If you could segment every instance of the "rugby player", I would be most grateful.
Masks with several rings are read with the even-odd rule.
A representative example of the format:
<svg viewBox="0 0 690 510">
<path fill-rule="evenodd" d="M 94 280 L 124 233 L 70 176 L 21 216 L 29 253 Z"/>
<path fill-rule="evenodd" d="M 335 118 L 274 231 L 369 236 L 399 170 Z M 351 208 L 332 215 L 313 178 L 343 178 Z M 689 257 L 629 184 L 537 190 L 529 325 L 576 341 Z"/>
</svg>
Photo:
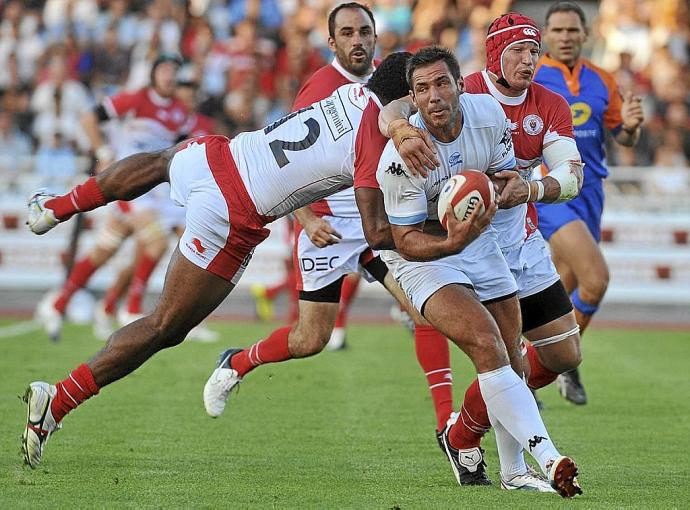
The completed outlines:
<svg viewBox="0 0 690 510">
<path fill-rule="evenodd" d="M 570 295 L 581 334 L 585 331 L 604 297 L 609 282 L 609 270 L 599 246 L 604 198 L 603 180 L 608 176 L 605 155 L 605 130 L 609 131 L 617 143 L 629 147 L 637 143 L 644 118 L 640 98 L 628 91 L 622 98 L 613 76 L 581 56 L 582 47 L 589 34 L 583 9 L 574 2 L 554 2 L 547 10 L 544 33 L 549 52 L 539 59 L 534 81 L 565 97 L 571 108 L 576 143 L 584 164 L 584 185 L 578 197 L 568 203 L 549 205 L 538 203 L 539 229 L 549 243 L 553 259 L 566 289 Z M 574 404 L 586 404 L 587 396 L 578 371 L 573 370 L 559 376 L 557 383 L 562 396 Z"/>
<path fill-rule="evenodd" d="M 259 131 L 243 133 L 231 140 L 219 135 L 194 138 L 160 151 L 135 154 L 115 163 L 66 194 L 56 198 L 40 191 L 30 198 L 28 225 L 33 232 L 41 235 L 78 212 L 91 210 L 116 200 L 132 200 L 164 182 L 171 182 L 171 196 L 177 204 L 186 208 L 186 228 L 168 266 L 164 288 L 158 304 L 152 313 L 116 331 L 101 351 L 54 385 L 40 381 L 32 382 L 26 392 L 28 415 L 22 441 L 25 462 L 33 468 L 40 463 L 44 447 L 51 434 L 59 427 L 65 415 L 106 386 L 131 373 L 158 351 L 181 343 L 189 331 L 215 309 L 232 290 L 250 261 L 254 248 L 269 235 L 266 225 L 275 219 L 349 186 L 362 178 L 355 170 L 355 160 L 369 149 L 369 133 L 378 132 L 377 119 L 380 106 L 408 93 L 404 70 L 409 54 L 395 53 L 386 58 L 366 85 L 352 84 L 338 88 L 332 96 L 290 114 Z M 361 205 L 368 240 L 376 247 L 392 246 L 389 227 L 378 203 Z M 453 240 L 458 243 L 468 243 L 490 222 L 489 215 L 482 215 L 453 229 Z M 260 352 L 262 360 L 272 355 Z M 362 129 L 367 118 L 369 127 Z"/>
<path fill-rule="evenodd" d="M 176 211 L 177 215 L 166 214 L 164 219 L 159 214 L 160 205 L 170 198 L 160 196 L 161 190 L 157 190 L 133 203 L 121 202 L 111 206 L 107 220 L 97 235 L 95 246 L 75 264 L 69 276 L 57 295 L 50 293 L 39 303 L 35 314 L 52 340 L 59 338 L 65 311 L 74 293 L 85 286 L 92 275 L 114 255 L 127 237 L 133 234 L 139 245 L 137 263 L 133 273 L 125 317 L 141 313 L 141 301 L 149 278 L 168 246 L 167 227 L 172 223 L 183 220 L 183 215 Z M 158 150 L 175 143 L 184 132 L 189 112 L 175 96 L 176 75 L 180 61 L 175 57 L 163 55 L 154 62 L 151 72 L 151 85 L 134 93 L 120 93 L 105 99 L 96 110 L 85 115 L 83 119 L 84 127 L 100 164 L 108 164 L 115 157 L 121 158 L 145 150 Z M 124 119 L 117 137 L 116 151 L 103 141 L 99 123 L 118 118 Z M 97 307 L 104 308 L 102 301 Z"/>
<path fill-rule="evenodd" d="M 509 356 L 510 338 L 502 338 L 500 329 L 483 303 L 516 295 L 517 285 L 500 248 L 496 229 L 488 229 L 469 245 L 458 245 L 452 242 L 452 227 L 458 223 L 450 205 L 448 209 L 448 234 L 444 237 L 428 231 L 428 223 L 437 221 L 437 201 L 445 182 L 460 170 L 473 169 L 492 174 L 515 168 L 516 164 L 510 133 L 510 125 L 498 102 L 488 95 L 461 94 L 464 87 L 458 62 L 448 50 L 434 47 L 420 50 L 409 60 L 407 72 L 412 99 L 419 112 L 410 119 L 411 125 L 431 132 L 441 167 L 426 177 L 413 175 L 397 151 L 393 139 L 388 143 L 381 157 L 377 175 L 382 191 L 396 249 L 382 251 L 381 256 L 415 307 L 429 322 L 463 350 L 470 357 L 478 373 L 478 383 L 495 430 L 502 469 L 502 487 L 547 492 L 555 490 L 565 498 L 581 493 L 575 477 L 577 470 L 572 460 L 559 454 L 549 437 L 528 387 L 511 365 Z M 461 424 L 451 418 L 440 436 L 457 481 L 462 484 L 461 472 L 482 462 L 481 455 L 478 451 L 459 451 L 452 438 Z M 516 172 L 507 182 L 502 194 L 508 208 L 520 203 L 514 191 L 523 181 Z M 535 458 L 551 484 L 530 473 L 522 458 L 523 447 Z M 544 193 L 552 196 L 558 182 L 544 184 Z M 521 207 L 521 226 L 524 231 L 524 207 Z"/>
<path fill-rule="evenodd" d="M 532 82 L 540 47 L 540 33 L 535 21 L 519 13 L 507 13 L 491 22 L 486 41 L 487 69 L 465 77 L 465 92 L 490 94 L 500 103 L 510 124 L 518 171 L 527 180 L 515 191 L 524 203 L 513 208 L 499 210 L 492 223 L 498 232 L 498 243 L 518 286 L 523 334 L 530 342 L 526 347 L 526 369 L 529 388 L 538 389 L 555 380 L 558 374 L 577 367 L 581 359 L 578 328 L 570 301 L 552 262 L 546 244 L 526 212 L 538 201 L 566 201 L 576 196 L 581 184 L 581 163 L 572 133 L 572 125 L 569 107 L 562 97 Z M 459 415 L 458 426 L 453 429 L 452 444 L 461 451 L 474 451 L 491 424 L 476 379 L 468 389 Z M 401 144 L 399 152 L 406 162 L 419 161 L 425 156 L 416 147 L 423 142 Z M 393 102 L 384 109 L 381 125 L 384 130 L 389 130 L 386 118 L 396 121 L 407 113 L 403 107 L 398 114 L 394 111 L 399 102 Z M 532 169 L 544 161 L 552 171 L 544 181 L 529 180 Z M 441 361 L 437 369 L 450 365 L 450 358 Z M 502 470 L 502 478 L 512 478 L 513 473 Z M 507 463 L 502 469 L 520 465 Z"/>
<path fill-rule="evenodd" d="M 295 324 L 278 329 L 265 338 L 245 349 L 230 348 L 221 353 L 218 364 L 204 387 L 204 405 L 209 416 L 216 417 L 223 412 L 230 395 L 246 374 L 261 364 L 285 361 L 317 354 L 333 340 L 333 332 L 340 309 L 339 301 L 344 280 L 361 265 L 367 273 L 386 287 L 398 301 L 406 304 L 406 300 L 385 264 L 368 246 L 352 187 L 295 211 L 295 215 L 304 228 L 296 228 L 295 267 L 298 277 L 299 303 L 299 318 Z M 335 55 L 333 62 L 317 71 L 304 85 L 295 101 L 293 110 L 297 110 L 332 94 L 338 87 L 350 83 L 365 83 L 373 71 L 373 54 L 376 40 L 374 18 L 369 8 L 356 2 L 338 5 L 329 15 L 329 43 Z"/>
</svg>

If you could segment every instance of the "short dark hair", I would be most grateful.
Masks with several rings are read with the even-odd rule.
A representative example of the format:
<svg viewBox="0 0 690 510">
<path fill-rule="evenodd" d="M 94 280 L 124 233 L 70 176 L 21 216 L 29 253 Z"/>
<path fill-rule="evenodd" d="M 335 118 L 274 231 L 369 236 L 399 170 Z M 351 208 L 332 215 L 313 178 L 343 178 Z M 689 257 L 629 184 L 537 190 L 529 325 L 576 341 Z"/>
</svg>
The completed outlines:
<svg viewBox="0 0 690 510">
<path fill-rule="evenodd" d="M 367 88 L 377 95 L 384 105 L 394 100 L 407 96 L 409 92 L 409 88 L 406 79 L 406 67 L 409 60 L 413 55 L 408 52 L 394 52 L 387 56 L 381 63 L 367 82 Z"/>
<path fill-rule="evenodd" d="M 545 26 L 548 25 L 548 22 L 551 15 L 558 12 L 573 12 L 577 14 L 581 22 L 583 27 L 586 27 L 586 19 L 585 14 L 582 8 L 577 3 L 570 1 L 559 1 L 552 4 L 549 8 L 546 13 L 545 20 Z"/>
<path fill-rule="evenodd" d="M 361 4 L 357 2 L 348 2 L 337 5 L 329 14 L 328 17 L 328 29 L 330 38 L 335 38 L 335 19 L 338 12 L 343 9 L 360 9 L 364 11 L 369 17 L 372 23 L 374 29 L 374 33 L 376 33 L 376 28 L 374 16 L 371 10 L 367 5 Z"/>
<path fill-rule="evenodd" d="M 445 48 L 438 46 L 432 46 L 423 48 L 416 52 L 407 62 L 406 79 L 410 90 L 413 90 L 412 77 L 414 72 L 417 68 L 429 65 L 439 61 L 445 62 L 453 77 L 456 81 L 461 77 L 460 67 L 458 61 L 451 51 Z"/>
</svg>

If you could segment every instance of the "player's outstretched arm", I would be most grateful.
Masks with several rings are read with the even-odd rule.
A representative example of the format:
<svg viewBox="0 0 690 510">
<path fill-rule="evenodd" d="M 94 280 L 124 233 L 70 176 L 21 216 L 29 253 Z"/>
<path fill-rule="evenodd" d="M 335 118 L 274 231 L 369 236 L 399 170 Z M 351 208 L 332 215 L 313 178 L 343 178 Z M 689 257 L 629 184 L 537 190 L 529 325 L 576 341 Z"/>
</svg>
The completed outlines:
<svg viewBox="0 0 690 510">
<path fill-rule="evenodd" d="M 395 245 L 393 239 L 390 225 L 386 214 L 383 195 L 380 189 L 364 187 L 355 188 L 355 197 L 362 221 L 362 225 L 366 241 L 373 250 L 395 249 Z"/>
<path fill-rule="evenodd" d="M 115 200 L 123 200 L 128 201 L 142 195 L 159 184 L 168 180 L 168 164 L 175 152 L 175 146 L 161 151 L 136 154 L 113 163 L 104 169 L 98 176 L 89 178 L 86 182 L 77 186 L 63 196 L 54 196 L 40 189 L 29 199 L 28 206 L 29 210 L 27 224 L 33 232 L 40 235 L 46 233 L 59 223 L 67 220 L 77 213 L 93 210 Z"/>
<path fill-rule="evenodd" d="M 331 225 L 328 221 L 316 215 L 308 205 L 294 211 L 294 216 L 304 229 L 310 241 L 319 248 L 323 248 L 330 245 L 337 244 L 343 236 L 335 229 Z"/>
<path fill-rule="evenodd" d="M 429 132 L 413 126 L 406 120 L 417 110 L 408 95 L 406 98 L 395 100 L 385 105 L 379 114 L 379 129 L 384 136 L 392 139 L 397 150 L 408 168 L 413 175 L 426 177 L 429 170 L 434 170 L 440 166 L 436 153 L 436 149 Z"/>
</svg>

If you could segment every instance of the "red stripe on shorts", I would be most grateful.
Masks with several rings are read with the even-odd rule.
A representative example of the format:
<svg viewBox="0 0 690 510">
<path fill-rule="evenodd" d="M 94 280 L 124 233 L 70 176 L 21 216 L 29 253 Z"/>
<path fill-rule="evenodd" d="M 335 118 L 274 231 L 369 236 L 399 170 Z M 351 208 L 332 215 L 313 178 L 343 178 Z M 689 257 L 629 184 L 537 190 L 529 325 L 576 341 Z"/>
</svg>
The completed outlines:
<svg viewBox="0 0 690 510">
<path fill-rule="evenodd" d="M 270 230 L 263 227 L 275 218 L 260 215 L 250 197 L 239 174 L 237 167 L 229 148 L 229 139 L 222 136 L 208 136 L 196 138 L 197 142 L 205 145 L 207 160 L 213 176 L 227 204 L 230 223 L 230 231 L 224 247 L 213 259 L 207 267 L 207 270 L 227 280 L 231 280 L 243 263 L 247 261 L 252 249 L 268 237 Z"/>
</svg>

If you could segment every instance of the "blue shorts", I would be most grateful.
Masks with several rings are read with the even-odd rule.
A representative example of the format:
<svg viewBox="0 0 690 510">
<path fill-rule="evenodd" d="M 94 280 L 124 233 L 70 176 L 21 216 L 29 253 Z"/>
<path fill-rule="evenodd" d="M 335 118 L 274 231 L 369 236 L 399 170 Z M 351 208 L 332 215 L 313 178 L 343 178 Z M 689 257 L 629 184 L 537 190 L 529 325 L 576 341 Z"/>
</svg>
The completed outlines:
<svg viewBox="0 0 690 510">
<path fill-rule="evenodd" d="M 544 238 L 548 241 L 555 232 L 568 223 L 578 220 L 584 221 L 588 229 L 598 243 L 601 237 L 601 219 L 603 211 L 604 197 L 603 180 L 592 176 L 588 175 L 578 197 L 570 201 L 559 204 L 550 204 L 536 203 L 538 214 L 538 227 Z"/>
</svg>

